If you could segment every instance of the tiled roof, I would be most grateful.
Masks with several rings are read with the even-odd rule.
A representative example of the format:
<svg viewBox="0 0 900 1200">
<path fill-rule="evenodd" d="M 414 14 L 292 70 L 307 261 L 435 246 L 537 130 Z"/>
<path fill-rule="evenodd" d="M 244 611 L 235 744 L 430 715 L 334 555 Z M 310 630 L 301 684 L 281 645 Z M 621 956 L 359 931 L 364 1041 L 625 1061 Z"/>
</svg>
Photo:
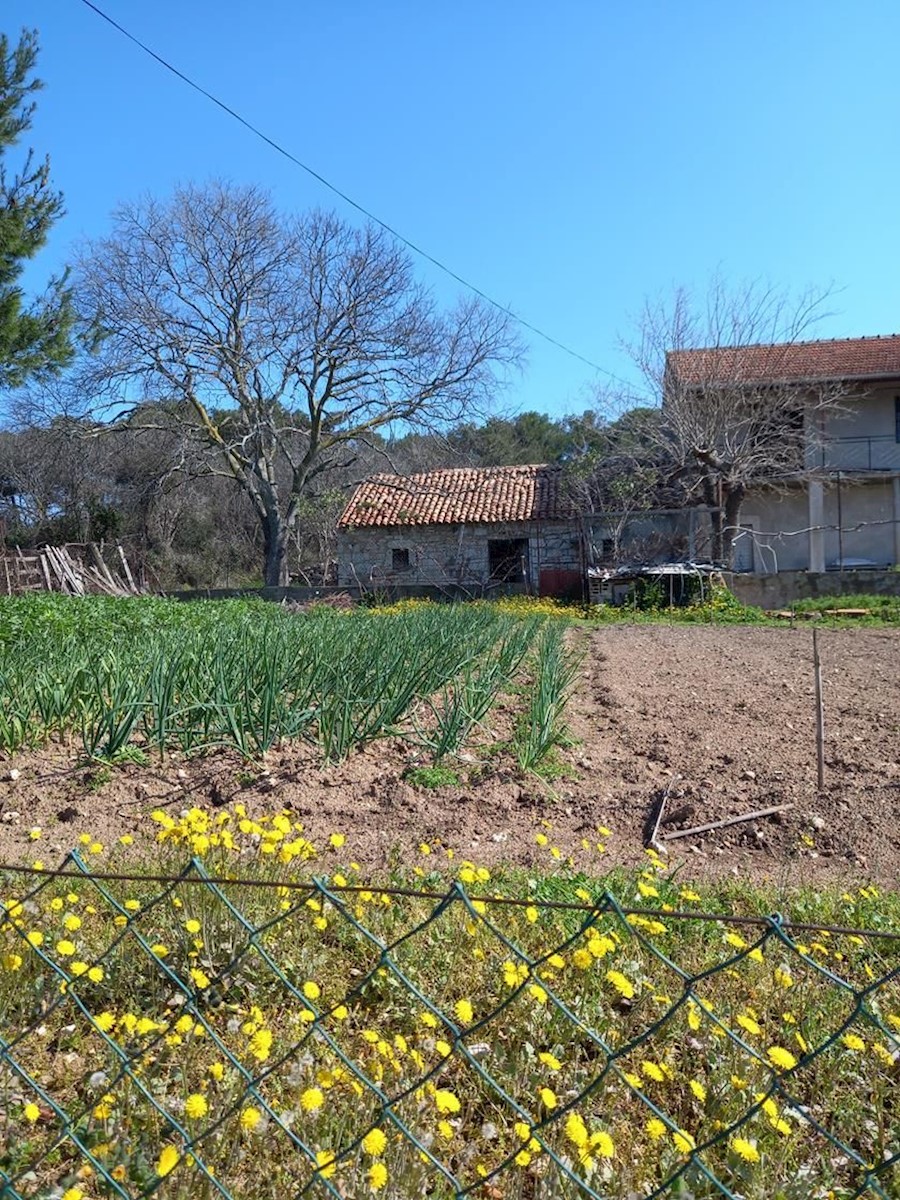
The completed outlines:
<svg viewBox="0 0 900 1200">
<path fill-rule="evenodd" d="M 359 485 L 339 521 L 339 527 L 375 527 L 432 524 L 485 523 L 568 519 L 575 512 L 562 487 L 560 468 L 542 464 L 501 467 L 445 469 L 407 476 L 381 474 L 373 476 Z"/>
<path fill-rule="evenodd" d="M 892 335 L 845 339 L 670 351 L 667 356 L 667 367 L 684 384 L 791 382 L 832 380 L 872 380 L 884 377 L 900 377 L 900 335 Z"/>
</svg>

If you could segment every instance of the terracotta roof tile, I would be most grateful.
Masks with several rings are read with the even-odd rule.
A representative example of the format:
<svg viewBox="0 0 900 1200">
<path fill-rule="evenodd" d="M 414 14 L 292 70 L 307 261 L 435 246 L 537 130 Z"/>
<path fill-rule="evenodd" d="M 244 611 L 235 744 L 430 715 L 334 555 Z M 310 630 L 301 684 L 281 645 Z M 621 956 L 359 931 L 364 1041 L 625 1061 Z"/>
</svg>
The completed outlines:
<svg viewBox="0 0 900 1200">
<path fill-rule="evenodd" d="M 667 367 L 683 384 L 710 384 L 721 381 L 754 383 L 835 380 L 872 380 L 884 377 L 900 377 L 900 335 L 895 335 L 802 342 L 670 351 L 667 356 Z"/>
<path fill-rule="evenodd" d="M 382 474 L 373 476 L 359 485 L 338 523 L 340 527 L 376 527 L 429 524 L 485 523 L 568 519 L 575 512 L 561 485 L 561 471 L 555 467 L 541 464 L 520 466 L 446 469 L 405 476 Z"/>
</svg>

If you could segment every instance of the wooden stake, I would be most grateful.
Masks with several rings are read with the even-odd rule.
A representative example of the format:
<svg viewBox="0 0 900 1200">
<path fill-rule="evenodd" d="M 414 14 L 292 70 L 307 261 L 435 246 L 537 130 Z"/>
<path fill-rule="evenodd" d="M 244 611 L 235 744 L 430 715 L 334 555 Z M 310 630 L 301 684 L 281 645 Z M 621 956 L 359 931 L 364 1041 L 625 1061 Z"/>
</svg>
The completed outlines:
<svg viewBox="0 0 900 1200">
<path fill-rule="evenodd" d="M 772 815 L 786 810 L 792 807 L 792 803 L 785 803 L 726 818 L 705 824 L 663 835 L 663 841 L 674 840 L 696 834 L 702 833 Z"/>
<path fill-rule="evenodd" d="M 824 708 L 823 704 L 821 664 L 819 656 L 817 638 L 817 629 L 813 628 L 813 654 L 815 697 L 816 719 L 817 782 L 819 792 L 823 792 L 825 787 L 824 768 Z"/>
</svg>

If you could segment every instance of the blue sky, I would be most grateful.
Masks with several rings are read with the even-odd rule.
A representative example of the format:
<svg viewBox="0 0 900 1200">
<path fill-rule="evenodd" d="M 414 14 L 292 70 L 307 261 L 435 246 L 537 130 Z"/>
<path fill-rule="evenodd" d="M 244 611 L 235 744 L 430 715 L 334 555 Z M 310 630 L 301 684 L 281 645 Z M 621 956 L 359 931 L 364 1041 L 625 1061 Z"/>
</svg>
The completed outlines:
<svg viewBox="0 0 900 1200">
<path fill-rule="evenodd" d="M 524 318 L 616 375 L 634 376 L 619 340 L 631 332 L 645 297 L 670 294 L 676 283 L 702 287 L 716 269 L 732 282 L 760 276 L 787 288 L 834 284 L 840 290 L 817 336 L 852 336 L 900 331 L 900 91 L 897 84 L 900 6 L 891 0 L 757 0 L 739 5 L 716 0 L 540 0 L 456 0 L 452 3 L 264 0 L 253 6 L 234 0 L 154 0 L 153 4 L 98 0 L 112 17 L 362 204 Z M 331 207 L 354 221 L 354 211 L 155 63 L 77 0 L 3 0 L 2 30 L 14 38 L 24 25 L 39 29 L 44 82 L 30 143 L 51 155 L 54 183 L 65 192 L 68 213 L 28 277 L 37 281 L 64 263 L 80 239 L 105 234 L 116 202 L 149 193 L 165 197 L 178 182 L 220 177 L 267 186 L 284 209 Z M 589 406 L 594 371 L 531 334 L 528 365 L 503 397 L 503 407 L 562 415 Z M 419 274 L 449 301 L 459 288 L 424 262 Z"/>
</svg>

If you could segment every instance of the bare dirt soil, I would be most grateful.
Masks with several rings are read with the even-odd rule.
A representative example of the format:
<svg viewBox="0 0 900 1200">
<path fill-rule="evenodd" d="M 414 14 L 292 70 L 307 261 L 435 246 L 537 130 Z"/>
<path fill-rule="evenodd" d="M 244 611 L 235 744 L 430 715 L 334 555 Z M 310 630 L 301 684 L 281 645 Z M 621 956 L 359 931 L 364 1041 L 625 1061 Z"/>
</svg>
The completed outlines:
<svg viewBox="0 0 900 1200">
<path fill-rule="evenodd" d="M 621 625 L 571 631 L 572 646 L 584 656 L 568 712 L 573 744 L 561 750 L 553 780 L 520 774 L 503 743 L 514 714 L 509 704 L 492 714 L 484 746 L 458 764 L 463 785 L 429 790 L 413 787 L 402 776 L 417 761 L 415 747 L 393 738 L 366 748 L 339 765 L 322 765 L 311 747 L 291 746 L 272 752 L 264 764 L 245 764 L 230 752 L 148 766 L 78 765 L 78 745 L 54 746 L 0 764 L 0 861 L 56 863 L 84 831 L 108 845 L 124 832 L 133 834 L 145 868 L 155 829 L 146 817 L 152 809 L 243 804 L 253 813 L 292 810 L 313 842 L 322 846 L 334 830 L 347 834 L 346 854 L 372 873 L 398 863 L 422 862 L 420 842 L 438 843 L 475 862 L 549 867 L 551 845 L 588 870 L 642 861 L 647 820 L 664 793 L 667 818 L 660 835 L 773 805 L 791 804 L 782 814 L 668 842 L 669 856 L 693 879 L 731 874 L 783 884 L 842 879 L 896 885 L 900 860 L 900 630 L 826 629 L 819 633 L 826 703 L 826 791 L 817 793 L 810 628 Z M 610 828 L 602 861 L 595 852 L 599 825 Z M 543 829 L 550 843 L 539 848 L 534 835 Z"/>
</svg>

